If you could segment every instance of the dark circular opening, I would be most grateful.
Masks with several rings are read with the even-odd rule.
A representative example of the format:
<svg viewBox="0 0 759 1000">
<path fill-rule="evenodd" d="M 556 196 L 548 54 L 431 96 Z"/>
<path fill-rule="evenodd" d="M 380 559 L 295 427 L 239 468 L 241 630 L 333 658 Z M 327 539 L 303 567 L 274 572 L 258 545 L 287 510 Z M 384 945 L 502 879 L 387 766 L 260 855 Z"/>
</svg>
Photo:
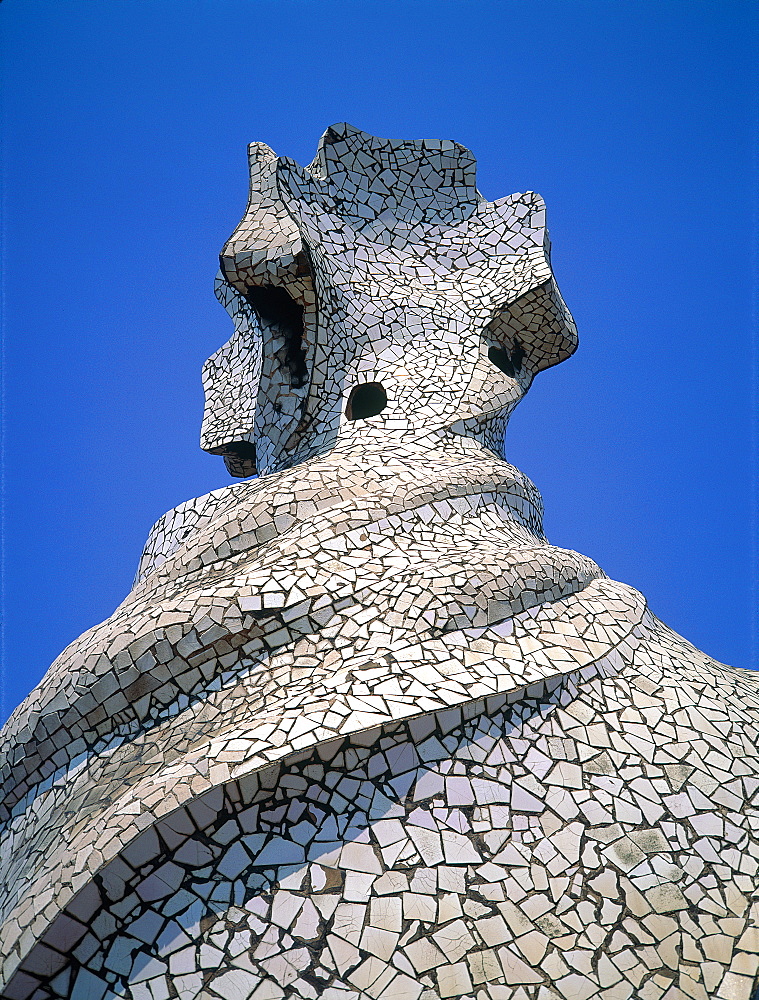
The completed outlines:
<svg viewBox="0 0 759 1000">
<path fill-rule="evenodd" d="M 490 347 L 488 350 L 488 357 L 491 362 L 503 372 L 507 375 L 512 378 L 516 377 L 517 370 L 521 369 L 524 356 L 524 351 L 519 341 L 515 341 L 514 347 L 510 351 L 504 348 L 496 347 Z"/>
<path fill-rule="evenodd" d="M 350 394 L 346 407 L 346 415 L 349 420 L 367 419 L 380 413 L 387 404 L 387 396 L 382 384 L 375 382 L 355 386 Z"/>
</svg>

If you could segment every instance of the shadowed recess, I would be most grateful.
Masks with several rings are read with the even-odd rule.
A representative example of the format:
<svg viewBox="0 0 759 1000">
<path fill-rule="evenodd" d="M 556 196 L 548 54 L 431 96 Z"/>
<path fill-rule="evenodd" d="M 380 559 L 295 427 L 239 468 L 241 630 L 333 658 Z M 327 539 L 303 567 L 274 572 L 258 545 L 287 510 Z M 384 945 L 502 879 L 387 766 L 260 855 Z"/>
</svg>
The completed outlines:
<svg viewBox="0 0 759 1000">
<path fill-rule="evenodd" d="M 285 345 L 282 359 L 283 367 L 288 370 L 291 387 L 301 388 L 307 381 L 307 369 L 305 361 L 305 352 L 302 345 L 304 328 L 303 323 L 303 307 L 292 299 L 284 288 L 272 286 L 253 286 L 246 291 L 246 298 L 263 324 L 278 327 L 284 337 Z"/>
</svg>

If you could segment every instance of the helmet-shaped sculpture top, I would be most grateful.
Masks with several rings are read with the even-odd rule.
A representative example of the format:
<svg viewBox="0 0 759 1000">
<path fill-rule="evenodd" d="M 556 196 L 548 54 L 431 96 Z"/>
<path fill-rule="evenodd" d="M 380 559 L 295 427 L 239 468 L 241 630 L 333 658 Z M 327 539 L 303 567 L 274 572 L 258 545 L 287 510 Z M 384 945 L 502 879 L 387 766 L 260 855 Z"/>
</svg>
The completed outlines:
<svg viewBox="0 0 759 1000">
<path fill-rule="evenodd" d="M 231 474 L 240 476 L 276 471 L 335 447 L 348 448 L 372 438 L 470 437 L 500 453 L 506 420 L 537 372 L 566 359 L 577 347 L 576 329 L 552 276 L 543 200 L 531 191 L 487 202 L 475 188 L 475 158 L 454 141 L 388 141 L 340 124 L 325 131 L 313 163 L 305 169 L 260 143 L 250 145 L 250 198 L 245 216 L 223 249 L 217 293 L 236 323 L 233 338 L 205 364 L 204 374 L 207 402 L 201 442 L 205 450 L 224 455 Z"/>
</svg>

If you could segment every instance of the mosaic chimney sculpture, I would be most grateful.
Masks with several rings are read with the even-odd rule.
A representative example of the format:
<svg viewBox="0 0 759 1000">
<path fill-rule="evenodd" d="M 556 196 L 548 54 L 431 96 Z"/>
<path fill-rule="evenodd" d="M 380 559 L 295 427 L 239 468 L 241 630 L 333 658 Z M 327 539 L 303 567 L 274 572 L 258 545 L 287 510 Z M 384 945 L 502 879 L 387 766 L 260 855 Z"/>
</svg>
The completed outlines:
<svg viewBox="0 0 759 1000">
<path fill-rule="evenodd" d="M 540 494 L 502 455 L 507 418 L 537 373 L 567 358 L 577 347 L 576 329 L 552 278 L 542 199 L 528 192 L 489 203 L 476 191 L 474 157 L 455 142 L 390 142 L 339 124 L 327 131 L 308 169 L 253 144 L 249 209 L 222 252 L 217 292 L 236 324 L 233 338 L 206 363 L 202 447 L 223 456 L 231 475 L 248 479 L 179 506 L 152 528 L 132 591 L 110 618 L 70 645 L 2 732 L 2 996 L 11 1000 L 283 1000 L 752 1000 L 759 970 L 758 677 L 711 661 L 653 617 L 639 592 L 607 578 L 591 559 L 550 545 L 542 534 Z"/>
</svg>

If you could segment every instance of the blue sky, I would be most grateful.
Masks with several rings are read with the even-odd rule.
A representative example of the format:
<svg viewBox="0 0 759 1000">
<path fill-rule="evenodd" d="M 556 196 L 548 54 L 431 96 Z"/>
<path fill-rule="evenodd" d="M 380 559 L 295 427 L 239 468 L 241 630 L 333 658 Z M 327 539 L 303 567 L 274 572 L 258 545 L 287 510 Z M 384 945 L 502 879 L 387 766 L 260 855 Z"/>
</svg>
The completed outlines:
<svg viewBox="0 0 759 1000">
<path fill-rule="evenodd" d="M 609 575 L 641 589 L 660 618 L 711 655 L 739 666 L 759 665 L 752 626 L 752 376 L 756 155 L 756 5 L 745 2 L 529 0 L 146 0 L 6 0 L 0 7 L 4 70 L 4 558 L 4 716 L 21 700 L 67 643 L 109 614 L 126 595 L 149 527 L 167 508 L 230 482 L 221 459 L 200 452 L 201 364 L 232 332 L 212 292 L 218 252 L 244 210 L 247 190 L 246 143 L 258 139 L 305 163 L 327 125 L 344 120 L 381 136 L 453 138 L 471 148 L 479 160 L 479 187 L 488 198 L 534 189 L 546 197 L 556 277 L 580 329 L 580 349 L 572 360 L 540 376 L 513 419 L 508 436 L 509 459 L 533 479 L 544 495 L 548 538 L 595 558 Z"/>
</svg>

